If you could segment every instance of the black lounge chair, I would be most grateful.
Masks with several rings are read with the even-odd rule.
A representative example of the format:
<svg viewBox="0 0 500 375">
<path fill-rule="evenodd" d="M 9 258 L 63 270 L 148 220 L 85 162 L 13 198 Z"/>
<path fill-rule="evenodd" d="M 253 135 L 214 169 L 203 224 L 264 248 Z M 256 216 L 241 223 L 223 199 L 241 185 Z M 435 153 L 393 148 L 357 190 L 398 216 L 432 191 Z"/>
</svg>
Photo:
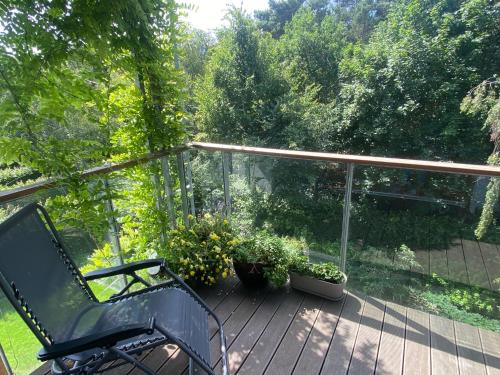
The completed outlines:
<svg viewBox="0 0 500 375">
<path fill-rule="evenodd" d="M 194 363 L 209 374 L 214 374 L 210 359 L 208 321 L 209 315 L 215 319 L 219 329 L 223 375 L 228 374 L 226 347 L 222 324 L 214 313 L 193 290 L 168 268 L 162 260 L 147 260 L 92 272 L 83 276 L 68 255 L 60 238 L 44 208 L 34 203 L 24 208 L 0 225 L 0 286 L 8 299 L 41 343 L 43 347 L 37 355 L 41 361 L 53 360 L 52 369 L 53 374 L 95 374 L 130 362 L 147 374 L 156 373 L 136 359 L 145 350 L 169 343 L 175 343 L 190 357 L 190 370 Z M 106 301 L 99 302 L 88 285 L 87 281 L 121 274 L 132 277 L 132 281 L 118 294 Z M 168 282 L 153 286 L 136 274 L 136 270 L 160 266 L 172 279 Z M 147 287 L 139 291 L 127 293 L 134 283 L 142 283 Z"/>
</svg>

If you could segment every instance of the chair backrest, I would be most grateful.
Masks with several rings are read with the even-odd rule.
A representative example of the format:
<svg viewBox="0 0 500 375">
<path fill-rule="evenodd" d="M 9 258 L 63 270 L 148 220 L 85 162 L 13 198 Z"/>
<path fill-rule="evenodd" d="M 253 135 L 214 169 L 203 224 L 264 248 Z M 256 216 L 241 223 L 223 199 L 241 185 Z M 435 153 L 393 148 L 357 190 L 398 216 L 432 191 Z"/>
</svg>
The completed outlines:
<svg viewBox="0 0 500 375">
<path fill-rule="evenodd" d="M 47 346 L 65 340 L 80 312 L 98 303 L 78 269 L 66 253 L 60 238 L 44 208 L 35 204 L 23 208 L 0 225 L 0 286 L 11 303 L 32 330 L 43 345 Z"/>
</svg>

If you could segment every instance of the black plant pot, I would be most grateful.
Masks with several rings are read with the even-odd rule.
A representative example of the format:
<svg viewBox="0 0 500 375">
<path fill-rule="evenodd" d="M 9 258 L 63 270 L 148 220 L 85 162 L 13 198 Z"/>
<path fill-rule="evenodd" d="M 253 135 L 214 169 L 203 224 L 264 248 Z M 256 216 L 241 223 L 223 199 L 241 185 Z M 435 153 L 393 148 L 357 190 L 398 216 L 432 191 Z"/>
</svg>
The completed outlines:
<svg viewBox="0 0 500 375">
<path fill-rule="evenodd" d="M 234 269 L 238 277 L 245 286 L 254 288 L 261 287 L 267 285 L 268 281 L 264 274 L 264 269 L 267 265 L 260 263 L 249 263 L 233 261 Z"/>
</svg>

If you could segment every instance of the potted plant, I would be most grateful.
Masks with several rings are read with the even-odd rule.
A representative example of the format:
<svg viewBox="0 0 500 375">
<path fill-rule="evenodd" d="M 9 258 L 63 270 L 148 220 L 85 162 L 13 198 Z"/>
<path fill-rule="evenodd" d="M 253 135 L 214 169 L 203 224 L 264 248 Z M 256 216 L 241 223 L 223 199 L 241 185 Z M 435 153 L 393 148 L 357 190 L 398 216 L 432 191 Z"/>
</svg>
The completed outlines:
<svg viewBox="0 0 500 375">
<path fill-rule="evenodd" d="M 282 286 L 288 281 L 288 272 L 289 258 L 287 249 L 282 239 L 266 231 L 260 231 L 253 235 L 248 236 L 244 239 L 234 248 L 233 257 L 233 264 L 235 272 L 245 286 L 258 287 L 266 285 L 269 280 L 276 286 Z"/>
<path fill-rule="evenodd" d="M 293 288 L 325 298 L 335 301 L 341 300 L 344 295 L 344 291 L 347 280 L 347 276 L 332 262 L 327 262 L 315 264 L 309 263 L 306 257 L 300 257 L 290 265 L 290 283 Z"/>
<path fill-rule="evenodd" d="M 189 283 L 199 283 L 212 286 L 219 278 L 225 278 L 231 274 L 231 257 L 232 247 L 238 242 L 232 231 L 228 221 L 222 217 L 206 214 L 202 217 L 198 218 L 189 215 L 190 227 L 179 225 L 177 229 L 168 232 L 169 247 L 159 255 L 164 257 L 172 270 Z"/>
</svg>

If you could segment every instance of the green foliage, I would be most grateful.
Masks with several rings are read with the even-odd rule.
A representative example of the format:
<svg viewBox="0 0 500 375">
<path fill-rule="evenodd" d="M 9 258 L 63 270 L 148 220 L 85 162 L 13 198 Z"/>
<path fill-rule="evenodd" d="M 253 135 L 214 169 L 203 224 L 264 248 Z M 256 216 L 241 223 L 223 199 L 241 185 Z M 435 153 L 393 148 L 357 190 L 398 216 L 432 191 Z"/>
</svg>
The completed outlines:
<svg viewBox="0 0 500 375">
<path fill-rule="evenodd" d="M 137 257 L 150 255 L 161 246 L 159 238 L 167 220 L 160 193 L 161 181 L 159 168 L 154 165 L 133 168 L 119 175 L 131 180 L 122 192 L 118 186 L 107 188 L 103 181 L 84 180 L 78 177 L 78 172 L 85 168 L 138 156 L 148 152 L 162 150 L 178 143 L 183 139 L 182 119 L 183 77 L 174 60 L 182 32 L 178 18 L 178 7 L 173 0 L 133 0 L 117 3 L 105 1 L 96 4 L 79 1 L 70 3 L 36 0 L 27 2 L 14 0 L 0 10 L 1 34 L 0 53 L 0 163 L 14 163 L 46 178 L 62 179 L 65 194 L 45 202 L 60 228 L 67 227 L 85 230 L 91 235 L 97 247 L 102 248 L 106 242 L 105 232 L 110 214 L 119 216 L 124 246 L 131 246 Z M 114 213 L 105 211 L 105 200 L 111 197 L 119 202 Z"/>
<path fill-rule="evenodd" d="M 330 6 L 330 0 L 269 0 L 268 5 L 268 9 L 264 10 L 257 10 L 255 13 L 255 17 L 258 23 L 259 28 L 267 32 L 270 32 L 274 38 L 278 38 L 283 35 L 286 26 L 301 9 L 307 9 L 314 13 L 317 20 L 321 20 L 328 14 Z"/>
<path fill-rule="evenodd" d="M 494 147 L 493 151 L 488 159 L 489 164 L 496 166 L 500 165 L 500 81 L 495 75 L 493 79 L 484 81 L 469 92 L 462 102 L 461 106 L 461 110 L 471 116 L 475 116 L 484 120 L 484 128 L 489 129 Z M 488 186 L 485 200 L 480 220 L 475 231 L 476 238 L 480 239 L 484 236 L 488 228 L 494 221 L 494 207 L 498 200 L 500 192 L 500 183 L 498 179 L 491 179 Z"/>
<path fill-rule="evenodd" d="M 483 162 L 489 152 L 481 122 L 460 112 L 460 101 L 479 80 L 495 73 L 498 49 L 493 48 L 498 35 L 496 24 L 498 9 L 488 0 L 437 1 L 402 0 L 392 3 L 366 0 L 357 2 L 345 1 L 318 16 L 312 4 L 300 2 L 271 2 L 270 10 L 257 14 L 258 22 L 234 10 L 230 13 L 230 26 L 220 32 L 219 41 L 210 52 L 205 75 L 199 82 L 197 119 L 201 137 L 217 141 L 238 142 L 371 154 L 403 156 L 429 159 Z M 275 39 L 256 31 L 258 27 L 268 30 L 276 30 Z"/>
<path fill-rule="evenodd" d="M 460 308 L 454 303 L 450 299 L 448 295 L 436 292 L 427 291 L 415 298 L 418 305 L 424 308 L 432 313 L 436 313 L 444 316 L 450 319 L 462 322 L 485 329 L 497 332 L 500 332 L 500 321 L 498 320 L 490 319 L 480 314 L 466 311 Z"/>
<path fill-rule="evenodd" d="M 0 341 L 5 352 L 9 360 L 9 363 L 16 375 L 29 375 L 40 366 L 40 361 L 36 358 L 36 354 L 41 348 L 40 342 L 35 337 L 19 315 L 11 306 L 3 295 L 0 298 Z M 99 283 L 93 282 L 91 286 L 94 293 L 99 300 L 103 300 L 107 299 L 112 291 Z"/>
<path fill-rule="evenodd" d="M 109 268 L 116 264 L 116 255 L 112 251 L 111 244 L 107 243 L 100 248 L 96 249 L 87 260 L 85 266 L 81 267 L 80 270 L 83 274 L 99 269 Z"/>
<path fill-rule="evenodd" d="M 31 183 L 35 180 L 40 177 L 40 174 L 33 170 L 27 167 L 19 166 L 15 166 L 2 168 L 0 165 L 0 188 L 11 188 L 26 184 Z"/>
<path fill-rule="evenodd" d="M 251 236 L 246 236 L 242 238 L 240 243 L 234 249 L 233 257 L 235 261 L 246 263 L 261 263 L 265 265 L 264 270 L 265 275 L 275 286 L 281 286 L 285 284 L 288 279 L 288 269 L 291 259 L 290 252 L 291 248 L 286 246 L 285 241 L 279 237 L 266 231 L 260 231 Z"/>
<path fill-rule="evenodd" d="M 164 249 L 159 255 L 165 258 L 170 268 L 186 280 L 194 280 L 208 285 L 212 285 L 220 278 L 225 278 L 231 274 L 231 254 L 234 248 L 238 247 L 239 240 L 233 233 L 228 221 L 220 216 L 213 216 L 206 214 L 201 218 L 190 217 L 190 227 L 187 228 L 181 225 L 176 229 L 169 232 L 169 239 L 168 248 Z"/>
<path fill-rule="evenodd" d="M 255 16 L 259 23 L 259 27 L 266 31 L 271 33 L 275 38 L 279 37 L 283 34 L 286 23 L 290 21 L 295 13 L 300 9 L 305 2 L 305 0 L 289 0 L 285 1 L 269 0 L 269 9 L 256 11 Z"/>
<path fill-rule="evenodd" d="M 25 375 L 29 374 L 41 364 L 36 358 L 35 354 L 40 348 L 40 343 L 35 337 L 18 314 L 10 305 L 4 296 L 0 300 L 0 341 L 5 352 L 8 358 L 13 371 L 17 374 Z"/>
<path fill-rule="evenodd" d="M 394 265 L 397 269 L 406 270 L 416 269 L 421 268 L 415 257 L 415 253 L 407 246 L 403 244 L 395 250 L 394 259 Z"/>
<path fill-rule="evenodd" d="M 467 312 L 476 313 L 495 319 L 500 319 L 500 305 L 498 301 L 498 296 L 496 293 L 476 287 L 464 286 L 460 287 L 452 284 L 434 274 L 432 277 L 430 285 L 430 292 L 432 292 L 432 287 L 438 287 L 444 289 L 444 295 L 446 295 L 449 302 L 458 308 Z"/>
<path fill-rule="evenodd" d="M 338 67 L 342 49 L 345 45 L 345 35 L 342 24 L 337 24 L 332 16 L 328 16 L 318 23 L 312 10 L 307 8 L 298 12 L 287 26 L 286 31 L 280 41 L 280 57 L 281 63 L 285 68 L 283 72 L 293 91 L 306 94 L 308 87 L 317 86 L 315 99 L 323 103 L 331 102 L 334 93 L 338 92 Z"/>
<path fill-rule="evenodd" d="M 196 100 L 198 104 L 196 118 L 199 129 L 199 138 L 217 139 L 223 141 L 241 142 L 247 139 L 252 139 L 259 143 L 258 139 L 268 139 L 272 132 L 273 120 L 276 116 L 275 105 L 269 102 L 273 100 L 276 91 L 283 91 L 281 81 L 272 70 L 270 64 L 274 54 L 270 37 L 262 38 L 254 23 L 236 9 L 231 9 L 228 16 L 231 27 L 221 31 L 218 36 L 219 42 L 211 51 L 204 76 L 198 83 L 196 91 Z"/>
<path fill-rule="evenodd" d="M 296 262 L 290 265 L 290 272 L 294 272 L 304 276 L 309 276 L 321 280 L 336 284 L 339 284 L 346 281 L 346 277 L 344 273 L 340 271 L 337 265 L 331 262 L 327 262 L 317 263 L 313 264 L 309 263 L 306 257 L 302 257 Z"/>
</svg>

